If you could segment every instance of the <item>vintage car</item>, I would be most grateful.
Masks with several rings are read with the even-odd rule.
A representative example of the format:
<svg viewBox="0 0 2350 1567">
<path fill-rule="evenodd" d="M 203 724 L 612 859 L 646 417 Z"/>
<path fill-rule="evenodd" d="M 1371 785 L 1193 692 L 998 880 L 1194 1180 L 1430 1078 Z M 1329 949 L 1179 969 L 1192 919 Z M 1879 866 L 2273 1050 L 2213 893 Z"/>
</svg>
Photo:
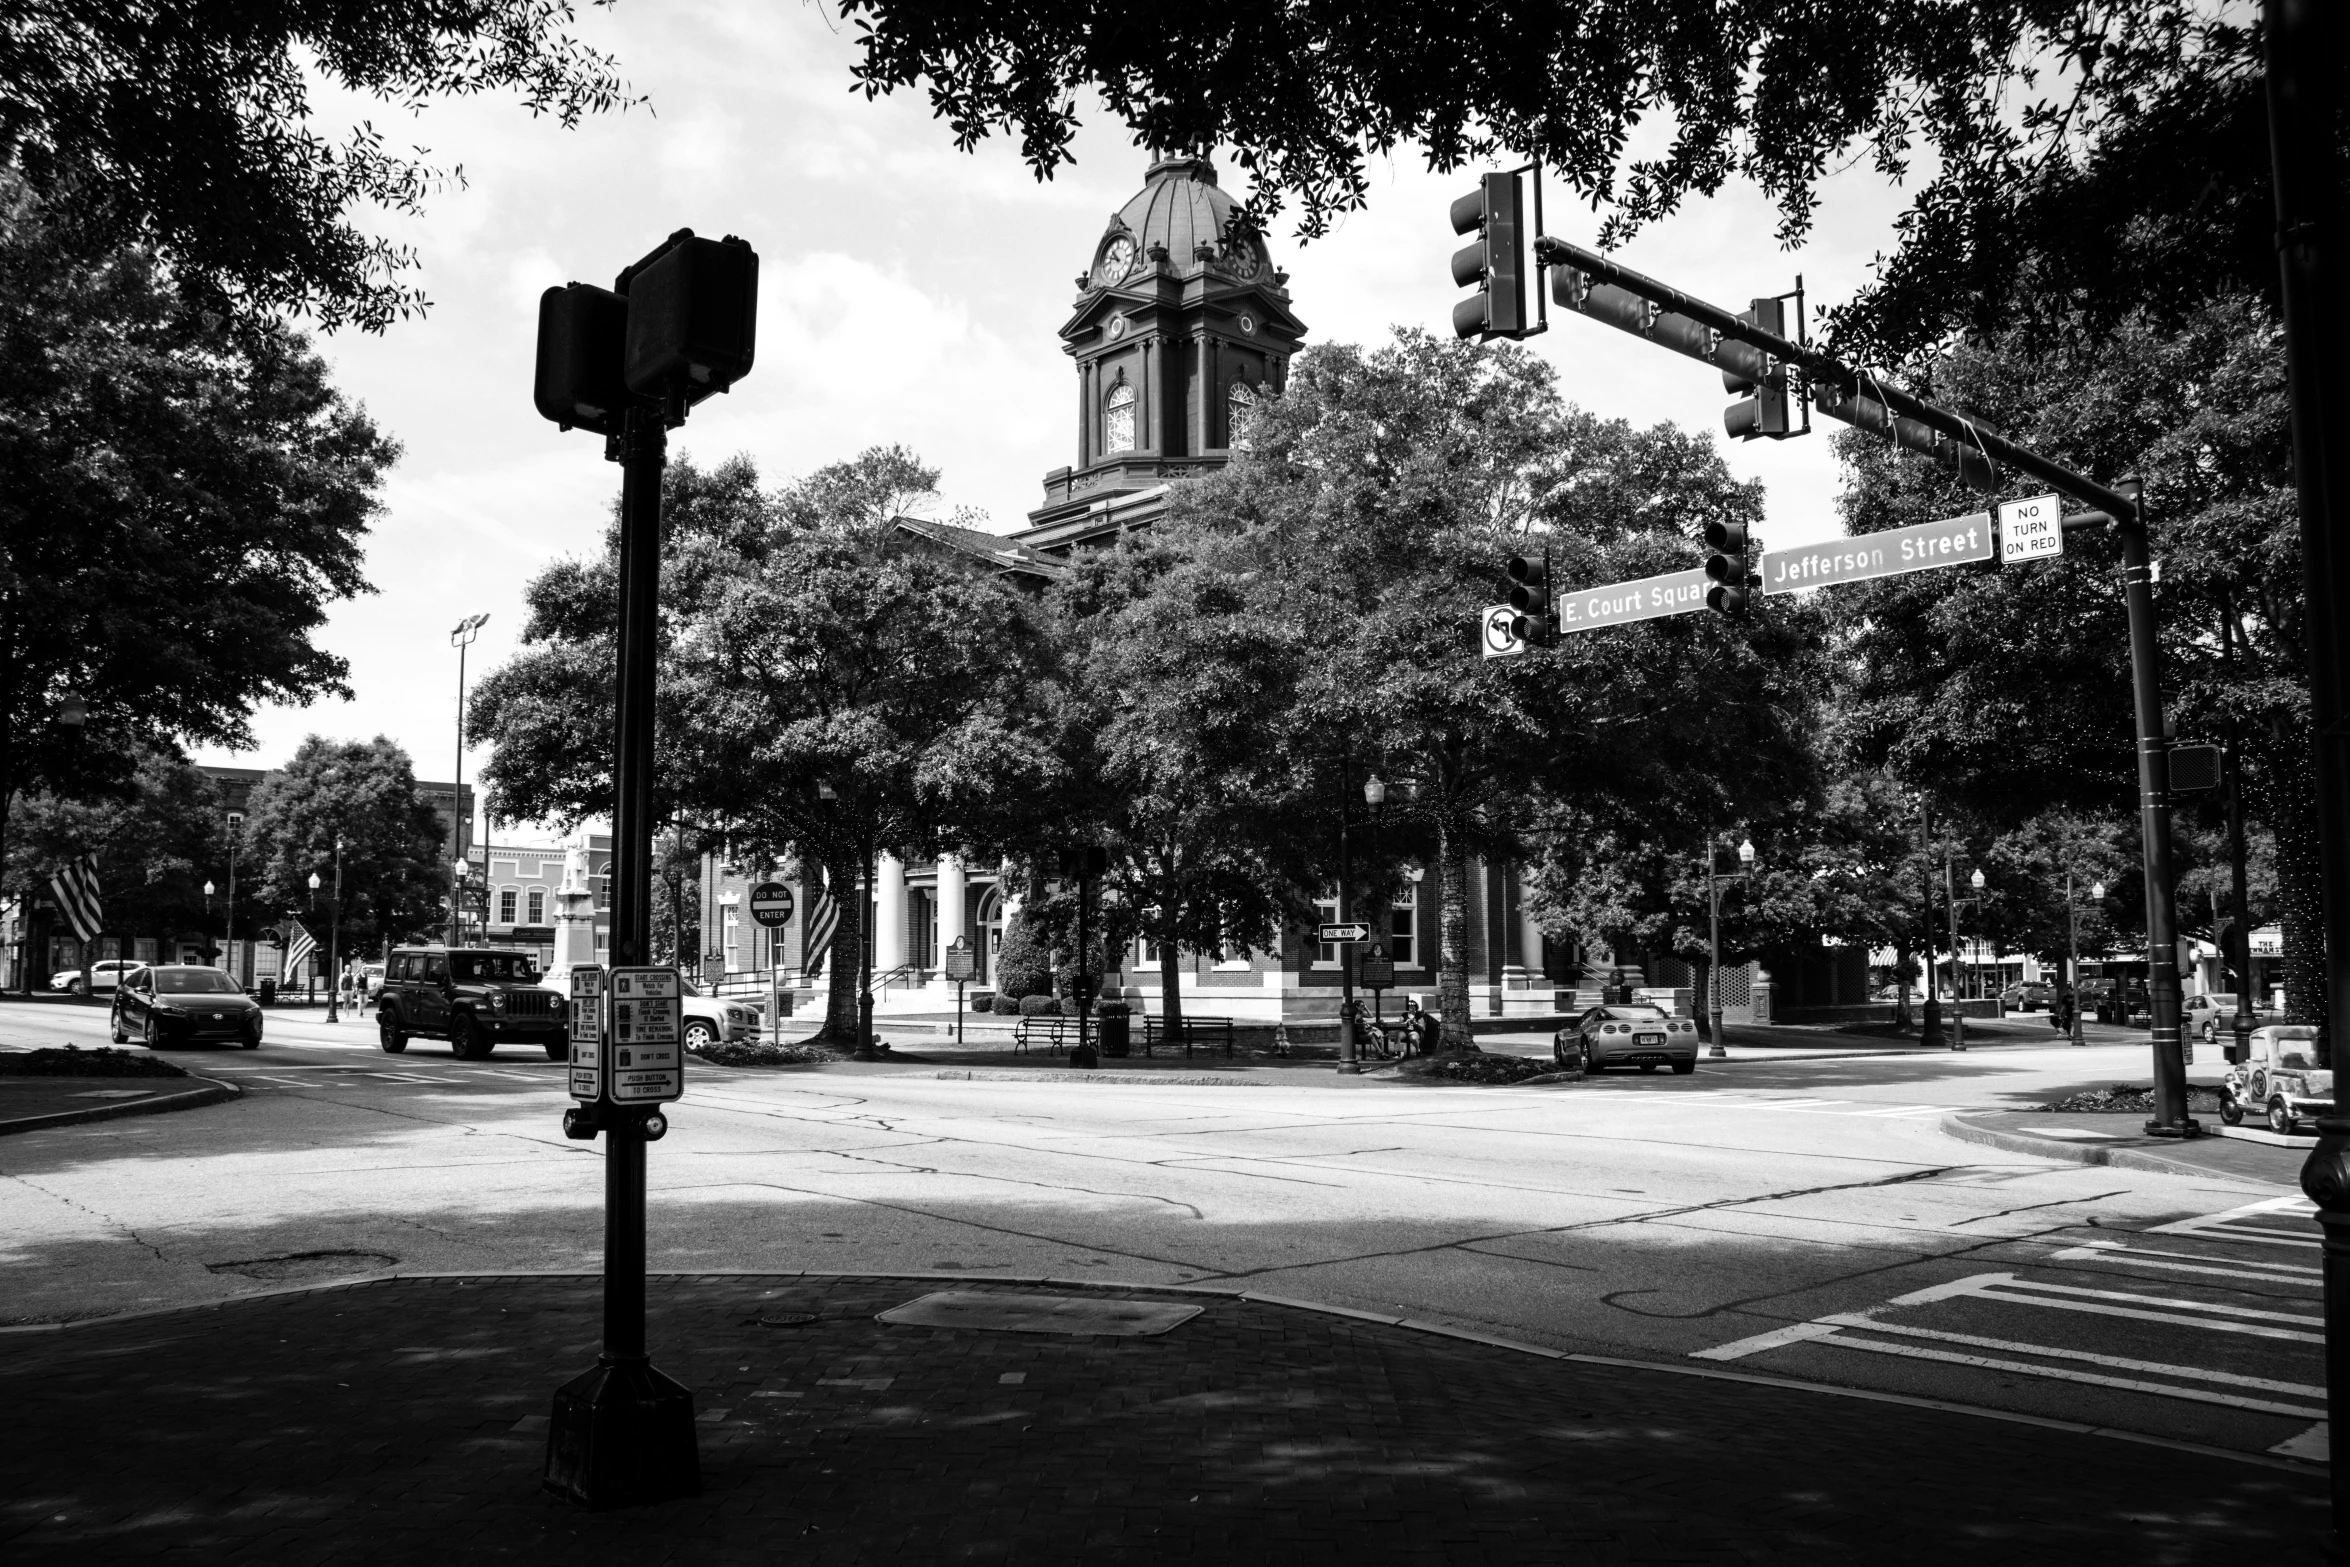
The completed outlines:
<svg viewBox="0 0 2350 1567">
<path fill-rule="evenodd" d="M 2333 1113 L 2333 1071 L 2316 1067 L 2316 1027 L 2308 1025 L 2271 1025 L 2254 1030 L 2250 1037 L 2250 1053 L 2247 1061 L 2232 1064 L 2221 1086 L 2221 1118 L 2229 1125 L 2240 1125 L 2248 1111 L 2263 1116 L 2269 1129 L 2280 1134 L 2294 1133 L 2302 1120 Z"/>
</svg>

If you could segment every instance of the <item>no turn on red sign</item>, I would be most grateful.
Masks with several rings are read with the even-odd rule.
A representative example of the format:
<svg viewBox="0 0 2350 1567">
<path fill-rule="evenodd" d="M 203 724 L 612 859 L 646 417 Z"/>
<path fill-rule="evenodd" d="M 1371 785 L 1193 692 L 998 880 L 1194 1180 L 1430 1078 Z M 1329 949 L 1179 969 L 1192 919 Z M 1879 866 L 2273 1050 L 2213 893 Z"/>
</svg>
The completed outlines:
<svg viewBox="0 0 2350 1567">
<path fill-rule="evenodd" d="M 2061 557 L 2064 552 L 2060 499 L 2054 493 L 1999 503 L 1997 511 L 2001 563 L 2012 564 L 2034 559 Z"/>
</svg>

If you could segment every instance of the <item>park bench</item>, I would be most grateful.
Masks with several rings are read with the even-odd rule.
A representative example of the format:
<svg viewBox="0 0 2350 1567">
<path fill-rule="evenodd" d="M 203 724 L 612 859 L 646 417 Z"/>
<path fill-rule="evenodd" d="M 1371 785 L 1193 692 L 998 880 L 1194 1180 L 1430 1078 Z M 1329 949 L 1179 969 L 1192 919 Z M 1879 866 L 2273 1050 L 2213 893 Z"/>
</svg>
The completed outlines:
<svg viewBox="0 0 2350 1567">
<path fill-rule="evenodd" d="M 1020 1017 L 1014 1028 L 1014 1053 L 1022 1053 L 1032 1044 L 1041 1044 L 1055 1053 L 1069 1049 L 1079 1042 L 1079 1018 L 1056 1014 Z"/>
<path fill-rule="evenodd" d="M 1234 1053 L 1234 1020 L 1229 1017 L 1202 1016 L 1196 1017 L 1187 1014 L 1181 1019 L 1180 1042 L 1188 1059 L 1195 1044 L 1211 1049 L 1220 1041 L 1224 1057 L 1231 1058 Z M 1143 1043 L 1146 1056 L 1153 1054 L 1157 1044 L 1177 1042 L 1168 1039 L 1165 1020 L 1157 1015 L 1143 1018 Z"/>
</svg>

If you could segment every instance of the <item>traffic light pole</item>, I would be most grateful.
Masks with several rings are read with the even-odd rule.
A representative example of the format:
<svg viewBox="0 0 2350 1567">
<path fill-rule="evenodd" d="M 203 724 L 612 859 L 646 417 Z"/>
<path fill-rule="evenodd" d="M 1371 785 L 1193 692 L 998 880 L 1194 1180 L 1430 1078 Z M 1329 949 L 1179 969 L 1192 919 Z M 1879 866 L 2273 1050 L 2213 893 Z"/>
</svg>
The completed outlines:
<svg viewBox="0 0 2350 1567">
<path fill-rule="evenodd" d="M 639 1505 L 699 1494 L 692 1392 L 652 1366 L 646 1344 L 646 1130 L 643 1110 L 601 1105 L 605 1152 L 603 1343 L 597 1366 L 556 1391 L 544 1474 L 547 1488 L 591 1508 Z M 628 408 L 623 429 L 613 440 L 623 472 L 619 549 L 619 618 L 612 893 L 612 952 L 615 965 L 644 965 L 650 951 L 654 704 L 662 473 L 665 466 L 666 431 L 661 407 L 641 402 Z"/>
<path fill-rule="evenodd" d="M 1820 412 L 1931 456 L 1973 487 L 1995 491 L 2003 468 L 2024 474 L 2095 510 L 2064 519 L 2066 529 L 2109 523 L 2118 533 L 2129 635 L 2146 902 L 2156 1113 L 2145 1129 L 2158 1137 L 2191 1137 L 2202 1130 L 2186 1111 L 2170 849 L 2169 762 L 2163 719 L 2148 540 L 2136 481 L 2103 485 L 1979 425 L 1970 417 L 1888 386 L 1873 375 L 1638 273 L 1595 251 L 1542 235 L 1533 246 L 1537 263 L 1557 271 L 1553 297 L 1568 308 L 1757 384 L 1787 370 L 1800 371 Z M 2342 683 L 2323 685 L 2313 673 L 2312 697 L 2320 740 L 2320 790 L 2327 809 L 2328 931 L 2335 957 L 2329 994 L 2350 1017 L 2350 733 L 2340 701 Z M 2343 374 L 2337 327 L 2323 344 L 2290 345 L 2297 237 L 2285 252 L 2289 358 L 2295 387 L 2296 450 L 2308 513 L 2309 469 L 2327 462 L 2301 424 L 2303 380 Z M 2303 529 L 2313 617 L 2330 594 L 2350 588 L 2350 552 L 2321 569 L 2311 529 Z M 2350 678 L 2350 641 L 2335 647 L 2330 615 L 2312 624 L 2312 660 L 2334 659 Z M 2306 180 L 2311 288 L 2315 283 L 2315 220 L 2334 187 Z M 2301 15 L 2312 33 L 2319 24 L 2317 0 L 2269 0 L 2271 11 Z M 2344 1119 L 2341 1153 L 2344 1223 L 2350 1227 L 2350 1119 Z M 2310 147 L 2324 143 L 2330 120 L 2307 109 Z M 2298 59 L 2326 59 L 2314 38 L 2304 40 Z M 2280 161 L 2279 211 L 2289 219 L 2287 184 Z M 2350 417 L 2350 398 L 2333 404 L 2334 425 Z M 2345 1231 L 2345 1290 L 2350 1292 L 2350 1228 Z M 2345 1344 L 2344 1388 L 2350 1392 L 2350 1344 Z M 2313 295 L 2308 310 L 2340 308 Z M 2339 590 L 2330 576 L 2319 587 L 2322 569 L 2345 578 Z M 2313 69 L 2293 73 L 2296 82 L 2324 75 Z M 2287 220 L 2279 232 L 2295 237 L 2301 233 Z M 2280 93 L 2272 70 L 2272 105 Z"/>
</svg>

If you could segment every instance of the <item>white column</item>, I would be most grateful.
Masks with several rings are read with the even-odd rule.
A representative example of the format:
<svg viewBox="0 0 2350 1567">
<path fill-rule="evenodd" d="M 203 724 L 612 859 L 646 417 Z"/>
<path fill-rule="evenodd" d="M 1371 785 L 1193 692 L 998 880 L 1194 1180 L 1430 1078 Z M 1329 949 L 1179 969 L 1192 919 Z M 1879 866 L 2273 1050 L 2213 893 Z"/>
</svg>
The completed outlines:
<svg viewBox="0 0 2350 1567">
<path fill-rule="evenodd" d="M 907 960 L 907 922 L 904 864 L 892 855 L 879 854 L 875 863 L 875 895 L 874 969 L 877 974 L 904 966 Z"/>
<path fill-rule="evenodd" d="M 937 950 L 939 965 L 943 967 L 947 948 L 955 941 L 967 937 L 966 895 L 966 873 L 958 857 L 943 853 L 937 860 L 936 902 Z"/>
<path fill-rule="evenodd" d="M 1521 880 L 1518 887 L 1518 918 L 1521 965 L 1531 984 L 1539 986 L 1544 971 L 1543 958 L 1543 934 L 1531 914 L 1530 891 Z"/>
</svg>

